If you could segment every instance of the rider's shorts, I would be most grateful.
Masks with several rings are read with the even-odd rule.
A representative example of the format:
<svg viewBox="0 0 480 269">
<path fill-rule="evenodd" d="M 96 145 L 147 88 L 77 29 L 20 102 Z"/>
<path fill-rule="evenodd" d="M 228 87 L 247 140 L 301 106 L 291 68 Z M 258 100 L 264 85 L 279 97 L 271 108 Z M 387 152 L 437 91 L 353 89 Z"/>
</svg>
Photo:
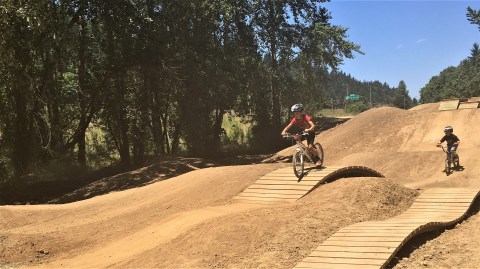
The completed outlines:
<svg viewBox="0 0 480 269">
<path fill-rule="evenodd" d="M 448 151 L 452 153 L 454 153 L 456 150 L 456 145 L 451 145 L 453 146 L 448 146 Z"/>
<path fill-rule="evenodd" d="M 307 137 L 306 135 L 307 144 L 314 144 L 315 134 L 313 131 L 312 133 L 308 133 Z"/>
</svg>

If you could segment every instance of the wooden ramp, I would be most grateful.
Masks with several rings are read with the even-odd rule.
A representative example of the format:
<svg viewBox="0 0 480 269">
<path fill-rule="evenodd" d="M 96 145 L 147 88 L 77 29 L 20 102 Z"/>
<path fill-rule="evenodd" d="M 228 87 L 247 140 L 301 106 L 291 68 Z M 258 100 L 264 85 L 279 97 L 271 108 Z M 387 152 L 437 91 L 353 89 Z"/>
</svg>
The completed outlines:
<svg viewBox="0 0 480 269">
<path fill-rule="evenodd" d="M 475 190 L 463 188 L 436 188 L 427 190 L 421 194 L 410 208 L 402 214 L 386 221 L 371 221 L 359 223 L 343 228 L 326 240 L 306 258 L 297 264 L 295 268 L 339 268 L 344 269 L 349 268 L 362 269 L 385 268 L 400 248 L 416 235 L 426 232 L 444 228 L 459 221 L 465 216 L 473 202 L 479 196 L 480 190 Z"/>
<path fill-rule="evenodd" d="M 239 202 L 258 203 L 267 203 L 292 202 L 302 197 L 314 189 L 322 183 L 344 177 L 384 177 L 380 173 L 369 168 L 360 166 L 346 166 L 324 167 L 320 168 L 314 167 L 306 167 L 307 174 L 299 181 L 293 173 L 293 168 L 291 167 L 281 168 L 263 176 L 237 196 L 233 198 Z"/>
</svg>

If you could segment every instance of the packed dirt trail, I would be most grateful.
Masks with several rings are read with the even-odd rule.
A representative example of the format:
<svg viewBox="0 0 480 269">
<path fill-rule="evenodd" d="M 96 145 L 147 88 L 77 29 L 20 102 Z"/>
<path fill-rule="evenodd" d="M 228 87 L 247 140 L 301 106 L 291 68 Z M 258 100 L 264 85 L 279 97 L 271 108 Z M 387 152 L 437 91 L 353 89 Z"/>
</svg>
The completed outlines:
<svg viewBox="0 0 480 269">
<path fill-rule="evenodd" d="M 433 187 L 465 187 L 480 188 L 480 173 L 478 148 L 480 144 L 480 109 L 438 111 L 438 104 L 425 104 L 408 111 L 387 107 L 375 108 L 360 114 L 343 124 L 322 133 L 315 138 L 325 147 L 326 165 L 353 166 L 366 166 L 382 173 L 386 178 L 344 178 L 322 185 L 296 202 L 274 205 L 243 204 L 234 202 L 233 198 L 262 176 L 290 163 L 271 161 L 287 159 L 291 154 L 294 147 L 284 149 L 263 164 L 218 167 L 201 169 L 143 187 L 95 197 L 90 199 L 62 205 L 0 206 L 0 268 L 104 268 L 108 267 L 129 268 L 292 268 L 322 242 L 341 228 L 361 221 L 389 219 L 405 211 L 423 190 Z M 396 268 L 475 268 L 479 265 L 480 219 L 479 214 L 474 214 L 454 229 L 435 235 L 432 240 L 408 252 L 409 257 L 390 265 Z M 452 125 L 461 142 L 458 152 L 464 169 L 447 176 L 442 172 L 445 155 L 435 144 L 442 136 L 445 125 Z"/>
</svg>

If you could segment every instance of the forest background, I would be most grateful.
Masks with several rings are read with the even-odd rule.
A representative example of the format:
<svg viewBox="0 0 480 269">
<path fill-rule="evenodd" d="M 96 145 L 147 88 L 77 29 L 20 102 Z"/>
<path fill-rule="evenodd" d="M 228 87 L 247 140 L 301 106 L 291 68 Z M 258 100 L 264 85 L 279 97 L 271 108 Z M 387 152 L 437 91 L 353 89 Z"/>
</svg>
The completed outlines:
<svg viewBox="0 0 480 269">
<path fill-rule="evenodd" d="M 141 165 L 151 157 L 172 155 L 215 156 L 224 153 L 235 154 L 241 151 L 260 153 L 276 150 L 281 144 L 279 133 L 290 117 L 289 106 L 301 101 L 315 117 L 321 117 L 320 109 L 341 107 L 355 114 L 376 106 L 387 105 L 407 109 L 419 102 L 408 96 L 407 85 L 402 81 L 395 87 L 376 81 L 362 82 L 338 70 L 345 58 L 354 58 L 355 53 L 363 54 L 360 45 L 348 40 L 347 28 L 329 23 L 333 15 L 322 6 L 323 0 L 300 1 L 292 0 L 214 1 L 118 0 L 22 1 L 4 0 L 0 6 L 0 185 L 27 180 L 53 170 L 89 171 L 113 165 L 125 168 Z M 449 67 L 433 78 L 421 91 L 420 102 L 434 102 L 443 98 L 480 96 L 479 44 L 474 44 L 471 55 L 457 67 Z M 232 152 L 225 146 L 233 139 L 225 131 L 225 119 L 234 117 L 249 127 L 247 138 Z M 480 12 L 469 8 L 466 15 L 468 22 L 480 25 Z M 345 100 L 347 93 L 360 94 L 360 100 Z"/>
</svg>

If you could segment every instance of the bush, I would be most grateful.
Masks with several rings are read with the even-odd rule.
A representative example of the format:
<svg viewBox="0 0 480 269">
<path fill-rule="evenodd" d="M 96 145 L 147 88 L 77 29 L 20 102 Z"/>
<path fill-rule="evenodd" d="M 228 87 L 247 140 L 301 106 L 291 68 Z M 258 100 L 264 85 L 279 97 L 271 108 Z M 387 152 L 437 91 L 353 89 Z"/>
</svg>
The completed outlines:
<svg viewBox="0 0 480 269">
<path fill-rule="evenodd" d="M 369 108 L 366 104 L 361 101 L 358 101 L 353 103 L 347 104 L 346 109 L 348 113 L 357 114 L 365 111 L 369 109 Z"/>
</svg>

